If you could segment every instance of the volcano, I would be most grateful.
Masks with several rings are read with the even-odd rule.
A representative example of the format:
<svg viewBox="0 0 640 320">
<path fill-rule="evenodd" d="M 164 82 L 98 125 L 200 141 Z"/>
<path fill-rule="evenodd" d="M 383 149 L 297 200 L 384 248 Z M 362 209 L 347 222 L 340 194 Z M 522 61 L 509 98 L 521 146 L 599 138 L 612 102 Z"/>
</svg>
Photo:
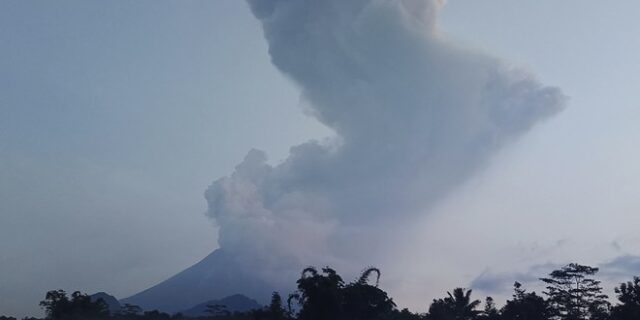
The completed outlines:
<svg viewBox="0 0 640 320">
<path fill-rule="evenodd" d="M 255 299 L 262 304 L 267 304 L 273 291 L 278 289 L 268 284 L 257 276 L 248 272 L 244 272 L 245 268 L 240 268 L 234 256 L 218 248 L 199 262 L 166 280 L 154 286 L 125 299 L 119 300 L 123 304 L 131 304 L 139 306 L 144 310 L 157 310 L 170 313 L 186 310 L 206 301 L 215 300 L 234 295 L 239 294 Z"/>
</svg>

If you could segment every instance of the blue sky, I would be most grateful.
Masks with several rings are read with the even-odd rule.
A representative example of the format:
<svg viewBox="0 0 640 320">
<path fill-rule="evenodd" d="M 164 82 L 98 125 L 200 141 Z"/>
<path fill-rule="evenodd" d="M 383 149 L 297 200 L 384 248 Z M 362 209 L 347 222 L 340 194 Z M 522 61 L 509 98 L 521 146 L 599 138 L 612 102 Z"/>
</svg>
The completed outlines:
<svg viewBox="0 0 640 320">
<path fill-rule="evenodd" d="M 205 215 L 204 191 L 216 178 L 229 174 L 250 148 L 266 150 L 273 164 L 286 157 L 290 146 L 332 133 L 305 113 L 298 87 L 272 67 L 260 26 L 243 1 L 62 1 L 52 2 L 7 0 L 0 2 L 0 274 L 0 310 L 7 315 L 38 314 L 37 303 L 48 289 L 107 291 L 121 298 L 154 284 L 198 260 L 216 248 L 216 227 Z M 501 0 L 471 1 L 449 0 L 442 13 L 440 23 L 446 34 L 479 50 L 492 53 L 534 71 L 544 83 L 560 86 L 571 99 L 566 111 L 537 128 L 517 144 L 495 156 L 491 166 L 444 201 L 420 224 L 431 260 L 406 268 L 432 284 L 428 290 L 406 282 L 391 289 L 405 304 L 419 310 L 425 302 L 455 285 L 468 285 L 482 273 L 525 272 L 540 265 L 578 259 L 601 265 L 621 256 L 640 255 L 633 226 L 639 225 L 640 154 L 636 147 L 640 137 L 640 40 L 637 36 L 639 4 L 635 1 L 599 2 L 541 0 L 525 2 Z M 460 239 L 439 245 L 451 229 L 461 233 Z M 409 259 L 409 248 L 390 260 Z M 420 301 L 410 299 L 420 293 Z"/>
</svg>

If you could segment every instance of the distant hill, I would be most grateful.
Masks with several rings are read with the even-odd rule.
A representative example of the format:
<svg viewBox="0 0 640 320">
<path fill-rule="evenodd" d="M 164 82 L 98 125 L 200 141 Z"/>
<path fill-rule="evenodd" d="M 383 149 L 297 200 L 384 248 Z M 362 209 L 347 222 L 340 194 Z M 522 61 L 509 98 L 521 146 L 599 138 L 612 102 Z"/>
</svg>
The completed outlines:
<svg viewBox="0 0 640 320">
<path fill-rule="evenodd" d="M 207 315 L 207 306 L 212 305 L 218 305 L 225 306 L 225 310 L 226 310 L 232 313 L 235 312 L 244 312 L 256 309 L 262 308 L 262 306 L 256 301 L 245 296 L 240 294 L 229 296 L 219 300 L 211 300 L 197 305 L 187 310 L 181 311 L 183 315 L 194 317 Z"/>
<path fill-rule="evenodd" d="M 239 293 L 252 298 L 263 304 L 267 304 L 273 291 L 278 291 L 278 288 L 274 288 L 253 274 L 241 271 L 242 270 L 235 261 L 233 256 L 220 249 L 215 251 L 196 264 L 190 267 L 161 283 L 132 296 L 119 302 L 137 305 L 146 310 L 159 310 L 164 312 L 173 313 L 189 309 L 205 301 L 221 299 Z M 280 289 L 279 291 L 285 292 L 289 291 Z"/>
<path fill-rule="evenodd" d="M 104 292 L 99 292 L 89 296 L 91 300 L 91 301 L 95 302 L 99 299 L 101 299 L 106 303 L 110 313 L 113 314 L 117 313 L 121 310 L 121 306 L 119 302 L 115 297 Z"/>
</svg>

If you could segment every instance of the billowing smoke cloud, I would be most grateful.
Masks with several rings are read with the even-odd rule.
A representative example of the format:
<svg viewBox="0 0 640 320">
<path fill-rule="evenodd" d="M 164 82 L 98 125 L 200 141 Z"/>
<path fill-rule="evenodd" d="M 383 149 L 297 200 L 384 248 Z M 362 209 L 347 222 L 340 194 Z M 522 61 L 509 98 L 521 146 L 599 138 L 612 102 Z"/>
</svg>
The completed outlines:
<svg viewBox="0 0 640 320">
<path fill-rule="evenodd" d="M 278 274 L 286 274 L 285 266 L 296 272 L 302 266 L 311 264 L 338 265 L 350 259 L 367 256 L 366 244 L 378 241 L 388 231 L 427 211 L 429 207 L 481 168 L 498 149 L 522 135 L 535 124 L 561 110 L 566 98 L 558 88 L 542 86 L 529 72 L 514 69 L 497 59 L 462 48 L 450 42 L 438 31 L 437 18 L 443 0 L 248 0 L 254 15 L 261 21 L 274 65 L 298 84 L 313 116 L 336 132 L 336 136 L 328 141 L 311 141 L 291 148 L 290 157 L 276 166 L 268 165 L 264 152 L 252 150 L 231 176 L 218 179 L 206 192 L 210 215 L 219 224 L 219 244 L 224 250 L 232 252 L 248 267 L 260 266 L 265 278 L 276 279 Z"/>
</svg>

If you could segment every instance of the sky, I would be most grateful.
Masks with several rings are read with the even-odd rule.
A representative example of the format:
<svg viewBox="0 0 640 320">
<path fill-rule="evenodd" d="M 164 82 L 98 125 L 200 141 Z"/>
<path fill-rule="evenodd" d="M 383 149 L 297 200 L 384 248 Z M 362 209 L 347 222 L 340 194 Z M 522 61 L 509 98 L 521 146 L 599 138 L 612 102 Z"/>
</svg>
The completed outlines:
<svg viewBox="0 0 640 320">
<path fill-rule="evenodd" d="M 131 2 L 70 1 L 48 2 L 8 0 L 0 2 L 0 292 L 0 313 L 20 316 L 40 313 L 37 303 L 50 289 L 105 291 L 122 298 L 142 290 L 193 264 L 217 247 L 217 225 L 207 217 L 204 193 L 214 180 L 229 174 L 251 148 L 263 149 L 274 166 L 287 157 L 291 146 L 335 134 L 308 114 L 307 101 L 300 95 L 300 86 L 282 74 L 272 63 L 260 24 L 243 0 Z M 565 110 L 493 155 L 487 167 L 450 193 L 413 224 L 414 229 L 399 236 L 411 244 L 392 251 L 383 265 L 383 285 L 400 304 L 419 311 L 427 308 L 426 302 L 456 286 L 473 286 L 479 294 L 504 295 L 515 278 L 536 279 L 556 266 L 575 260 L 603 267 L 603 275 L 615 283 L 619 277 L 640 273 L 639 200 L 640 175 L 639 128 L 640 40 L 635 35 L 640 4 L 634 1 L 599 2 L 539 0 L 534 2 L 449 0 L 440 13 L 440 27 L 448 37 L 478 51 L 490 53 L 532 71 L 545 84 L 560 87 L 570 99 Z"/>
</svg>

